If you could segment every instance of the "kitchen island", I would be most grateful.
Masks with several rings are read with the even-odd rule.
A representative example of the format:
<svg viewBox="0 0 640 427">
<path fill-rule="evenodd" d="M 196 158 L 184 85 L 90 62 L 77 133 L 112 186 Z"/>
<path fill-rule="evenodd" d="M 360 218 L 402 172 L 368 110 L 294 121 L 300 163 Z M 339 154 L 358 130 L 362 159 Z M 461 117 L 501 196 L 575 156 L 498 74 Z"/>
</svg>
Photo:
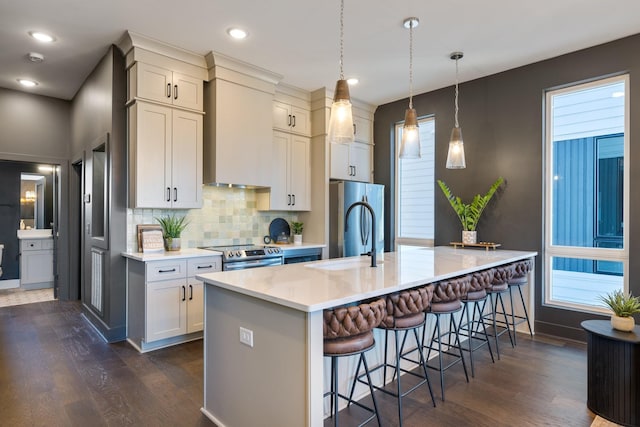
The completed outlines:
<svg viewBox="0 0 640 427">
<path fill-rule="evenodd" d="M 323 403 L 324 381 L 323 340 L 323 310 L 522 260 L 535 258 L 537 252 L 504 250 L 486 251 L 446 247 L 426 248 L 405 246 L 394 252 L 384 254 L 384 261 L 372 269 L 368 256 L 344 258 L 265 268 L 204 274 L 196 277 L 205 282 L 204 399 L 203 413 L 221 427 L 230 427 L 250 425 L 311 426 L 322 425 L 325 413 Z M 533 268 L 529 276 L 529 312 L 533 319 Z"/>
</svg>

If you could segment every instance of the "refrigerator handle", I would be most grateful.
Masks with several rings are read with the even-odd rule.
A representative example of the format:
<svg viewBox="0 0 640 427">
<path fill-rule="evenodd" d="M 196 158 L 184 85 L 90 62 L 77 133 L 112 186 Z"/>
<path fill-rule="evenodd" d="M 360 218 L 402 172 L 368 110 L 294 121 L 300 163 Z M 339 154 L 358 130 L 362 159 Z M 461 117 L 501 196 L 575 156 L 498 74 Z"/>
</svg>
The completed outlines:
<svg viewBox="0 0 640 427">
<path fill-rule="evenodd" d="M 367 217 L 366 215 L 367 213 L 364 207 L 360 206 L 360 231 L 361 243 L 364 247 L 366 244 L 366 239 L 367 221 Z M 364 195 L 361 199 L 362 202 L 366 202 L 365 197 Z"/>
<path fill-rule="evenodd" d="M 363 208 L 362 209 L 365 214 L 366 219 L 365 224 L 365 235 L 364 242 L 363 244 L 368 246 L 369 244 L 369 240 L 371 229 L 370 220 L 371 222 L 370 213 Z M 368 198 L 365 194 L 364 198 L 364 202 L 368 203 Z"/>
</svg>

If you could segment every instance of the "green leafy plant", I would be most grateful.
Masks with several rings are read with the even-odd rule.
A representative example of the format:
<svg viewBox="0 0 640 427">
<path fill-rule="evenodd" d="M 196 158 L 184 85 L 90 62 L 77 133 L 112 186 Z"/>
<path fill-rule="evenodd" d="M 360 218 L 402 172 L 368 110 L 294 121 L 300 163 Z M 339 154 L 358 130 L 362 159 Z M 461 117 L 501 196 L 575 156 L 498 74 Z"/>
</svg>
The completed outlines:
<svg viewBox="0 0 640 427">
<path fill-rule="evenodd" d="M 470 204 L 463 203 L 460 197 L 454 196 L 448 186 L 441 180 L 437 181 L 442 191 L 457 215 L 465 231 L 475 231 L 482 213 L 497 190 L 505 180 L 500 176 L 491 186 L 485 195 L 476 194 Z"/>
<path fill-rule="evenodd" d="M 600 296 L 600 298 L 614 313 L 616 315 L 620 317 L 629 317 L 636 313 L 640 313 L 640 297 L 633 297 L 631 293 L 627 294 L 620 290 L 616 290 L 604 296 Z"/>
<path fill-rule="evenodd" d="M 162 228 L 163 232 L 163 237 L 166 239 L 180 238 L 182 232 L 186 227 L 189 223 L 186 219 L 186 217 L 176 217 L 175 215 L 172 215 L 159 218 L 155 218 L 158 222 Z"/>
<path fill-rule="evenodd" d="M 292 221 L 291 225 L 292 229 L 294 235 L 297 235 L 302 234 L 303 230 L 304 223 L 302 222 Z"/>
</svg>

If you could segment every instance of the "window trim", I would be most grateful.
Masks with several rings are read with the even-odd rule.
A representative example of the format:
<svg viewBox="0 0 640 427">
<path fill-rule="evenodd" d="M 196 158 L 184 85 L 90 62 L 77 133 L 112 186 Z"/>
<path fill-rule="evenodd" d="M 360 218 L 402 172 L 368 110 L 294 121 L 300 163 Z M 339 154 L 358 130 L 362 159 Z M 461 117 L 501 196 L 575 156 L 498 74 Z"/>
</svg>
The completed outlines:
<svg viewBox="0 0 640 427">
<path fill-rule="evenodd" d="M 629 236 L 630 218 L 629 214 L 630 196 L 630 143 L 629 136 L 630 130 L 629 74 L 618 75 L 546 90 L 544 95 L 544 119 L 543 162 L 544 206 L 543 229 L 544 255 L 543 260 L 543 295 L 542 304 L 546 306 L 589 313 L 606 314 L 610 313 L 609 309 L 566 302 L 551 300 L 551 274 L 552 258 L 560 257 L 623 262 L 623 288 L 625 293 L 629 291 Z M 623 233 L 623 249 L 593 248 L 552 245 L 553 171 L 553 140 L 552 132 L 553 128 L 552 105 L 551 96 L 623 81 L 625 88 L 624 113 L 624 159 L 623 166 L 624 170 L 623 183 L 624 190 L 623 213 L 623 222 L 626 226 Z"/>
</svg>

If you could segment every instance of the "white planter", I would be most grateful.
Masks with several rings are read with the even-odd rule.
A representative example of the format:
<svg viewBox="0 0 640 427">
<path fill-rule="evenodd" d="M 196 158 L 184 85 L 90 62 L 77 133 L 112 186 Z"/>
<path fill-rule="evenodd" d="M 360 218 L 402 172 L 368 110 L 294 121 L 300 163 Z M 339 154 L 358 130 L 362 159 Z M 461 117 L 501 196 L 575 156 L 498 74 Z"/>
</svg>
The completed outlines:
<svg viewBox="0 0 640 427">
<path fill-rule="evenodd" d="M 622 317 L 612 314 L 611 319 L 611 324 L 613 328 L 619 331 L 628 332 L 632 331 L 635 326 L 635 322 L 633 317 Z"/>
<path fill-rule="evenodd" d="M 477 231 L 469 231 L 463 230 L 462 233 L 462 243 L 465 244 L 476 244 L 477 242 Z"/>
<path fill-rule="evenodd" d="M 294 234 L 293 237 L 293 243 L 297 245 L 301 245 L 302 243 L 302 234 Z"/>
</svg>

